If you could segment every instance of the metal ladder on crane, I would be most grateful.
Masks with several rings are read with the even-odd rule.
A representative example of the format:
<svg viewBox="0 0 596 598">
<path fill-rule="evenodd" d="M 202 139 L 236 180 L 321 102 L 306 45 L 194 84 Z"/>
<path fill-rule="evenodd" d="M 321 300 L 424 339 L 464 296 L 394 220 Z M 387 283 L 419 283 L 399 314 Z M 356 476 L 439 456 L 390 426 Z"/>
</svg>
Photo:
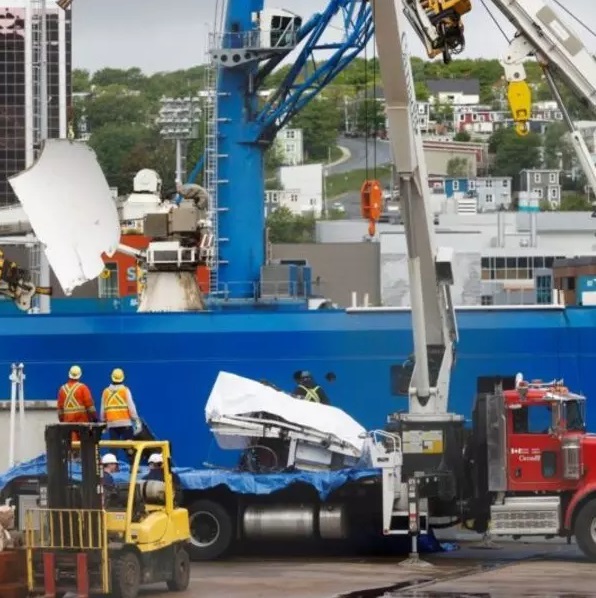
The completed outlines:
<svg viewBox="0 0 596 598">
<path fill-rule="evenodd" d="M 209 217 L 211 221 L 213 241 L 211 253 L 207 262 L 210 269 L 210 293 L 214 298 L 225 294 L 225 289 L 221 289 L 219 283 L 219 268 L 226 263 L 219 255 L 220 243 L 227 241 L 219 235 L 219 227 L 218 223 L 220 214 L 228 208 L 220 208 L 218 202 L 218 193 L 219 185 L 226 184 L 227 180 L 219 179 L 219 160 L 227 158 L 227 154 L 220 154 L 218 146 L 219 132 L 219 124 L 221 120 L 218 115 L 218 104 L 221 98 L 228 94 L 218 92 L 218 68 L 210 57 L 206 71 L 206 87 L 207 96 L 205 104 L 205 178 L 204 183 L 209 196 Z"/>
</svg>

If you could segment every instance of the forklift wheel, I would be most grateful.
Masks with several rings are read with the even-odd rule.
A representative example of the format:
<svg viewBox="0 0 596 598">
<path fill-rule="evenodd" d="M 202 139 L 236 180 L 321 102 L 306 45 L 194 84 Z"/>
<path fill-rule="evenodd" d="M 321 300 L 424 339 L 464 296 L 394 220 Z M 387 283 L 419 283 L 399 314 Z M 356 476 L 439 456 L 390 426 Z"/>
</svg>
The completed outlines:
<svg viewBox="0 0 596 598">
<path fill-rule="evenodd" d="M 574 531 L 578 546 L 587 558 L 592 561 L 596 561 L 596 499 L 592 499 L 581 508 L 575 522 Z"/>
<path fill-rule="evenodd" d="M 186 548 L 180 548 L 176 553 L 174 560 L 172 579 L 167 582 L 167 586 L 170 591 L 176 592 L 180 592 L 184 591 L 188 588 L 190 580 L 190 558 Z"/>
<path fill-rule="evenodd" d="M 142 580 L 142 575 L 141 564 L 137 555 L 133 552 L 127 551 L 114 559 L 114 564 L 111 596 L 114 598 L 137 598 Z"/>
</svg>

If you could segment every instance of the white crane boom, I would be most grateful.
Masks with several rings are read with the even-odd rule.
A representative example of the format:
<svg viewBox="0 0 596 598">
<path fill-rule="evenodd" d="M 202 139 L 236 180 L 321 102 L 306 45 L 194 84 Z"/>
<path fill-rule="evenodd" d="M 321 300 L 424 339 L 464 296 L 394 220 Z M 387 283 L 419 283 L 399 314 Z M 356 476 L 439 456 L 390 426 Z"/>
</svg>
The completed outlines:
<svg viewBox="0 0 596 598">
<path fill-rule="evenodd" d="M 589 151 L 581 134 L 575 127 L 563 102 L 552 76 L 554 72 L 582 98 L 586 104 L 596 110 L 596 59 L 587 49 L 577 34 L 555 11 L 551 6 L 542 0 L 491 0 L 493 5 L 513 24 L 517 31 L 516 35 L 510 44 L 508 53 L 502 61 L 509 86 L 508 95 L 511 108 L 519 134 L 527 133 L 527 123 L 531 116 L 531 92 L 526 80 L 526 75 L 523 62 L 534 55 L 542 67 L 552 92 L 563 114 L 567 125 L 571 133 L 571 140 L 580 163 L 590 186 L 596 190 L 596 170 Z"/>
<path fill-rule="evenodd" d="M 406 235 L 414 343 L 415 363 L 409 390 L 409 413 L 403 417 L 418 421 L 445 421 L 458 417 L 448 413 L 448 392 L 457 333 L 455 315 L 449 287 L 453 282 L 451 251 L 446 249 L 437 250 L 435 246 L 433 222 L 430 212 L 430 194 L 421 136 L 418 123 L 418 110 L 406 37 L 406 22 L 413 23 L 421 11 L 426 15 L 415 2 L 405 4 L 402 0 L 374 1 L 372 6 L 381 77 L 383 82 L 390 141 L 400 190 L 400 207 Z M 426 44 L 426 38 L 421 33 L 429 29 L 421 22 L 415 29 Z M 429 55 L 437 50 L 427 45 Z"/>
</svg>

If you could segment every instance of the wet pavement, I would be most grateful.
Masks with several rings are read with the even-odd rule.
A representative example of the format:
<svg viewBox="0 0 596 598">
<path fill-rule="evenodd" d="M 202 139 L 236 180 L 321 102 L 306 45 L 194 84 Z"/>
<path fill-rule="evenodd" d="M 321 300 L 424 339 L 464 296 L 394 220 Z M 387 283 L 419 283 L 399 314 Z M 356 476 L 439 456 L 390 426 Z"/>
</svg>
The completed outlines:
<svg viewBox="0 0 596 598">
<path fill-rule="evenodd" d="M 574 545 L 569 546 L 563 543 L 537 543 L 503 542 L 498 549 L 482 549 L 477 542 L 464 542 L 458 551 L 424 556 L 427 566 L 415 566 L 405 563 L 403 557 L 355 558 L 296 557 L 280 559 L 268 557 L 242 558 L 219 562 L 193 564 L 189 591 L 176 595 L 187 598 L 201 595 L 216 598 L 395 598 L 399 597 L 436 598 L 510 598 L 581 598 L 596 597 L 596 565 L 585 560 Z M 154 598 L 172 596 L 158 586 L 144 591 L 141 595 Z"/>
</svg>

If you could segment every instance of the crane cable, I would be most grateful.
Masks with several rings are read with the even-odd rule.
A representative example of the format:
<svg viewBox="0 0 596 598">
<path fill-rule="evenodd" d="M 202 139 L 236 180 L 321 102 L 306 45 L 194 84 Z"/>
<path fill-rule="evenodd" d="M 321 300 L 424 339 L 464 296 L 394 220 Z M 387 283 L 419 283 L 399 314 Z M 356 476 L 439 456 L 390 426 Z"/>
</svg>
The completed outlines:
<svg viewBox="0 0 596 598">
<path fill-rule="evenodd" d="M 570 10 L 563 5 L 559 0 L 552 0 L 556 4 L 566 13 L 582 27 L 594 37 L 596 38 L 596 31 L 591 28 L 587 25 L 580 19 Z"/>
<path fill-rule="evenodd" d="M 361 198 L 361 216 L 369 222 L 368 233 L 370 238 L 374 237 L 376 230 L 376 226 L 383 208 L 383 198 L 382 187 L 380 183 L 376 178 L 376 136 L 375 136 L 373 149 L 374 157 L 374 178 L 369 180 L 369 161 L 368 157 L 369 151 L 368 145 L 369 133 L 368 71 L 368 55 L 367 46 L 365 43 L 364 52 L 365 62 L 364 73 L 365 83 L 364 106 L 365 144 L 365 180 L 361 187 L 360 200 Z M 374 59 L 373 60 L 373 105 L 376 110 L 376 77 Z M 373 56 L 376 56 L 376 41 L 375 43 Z M 373 4 L 376 0 L 371 0 Z M 370 10 L 374 10 L 374 5 Z"/>
</svg>

